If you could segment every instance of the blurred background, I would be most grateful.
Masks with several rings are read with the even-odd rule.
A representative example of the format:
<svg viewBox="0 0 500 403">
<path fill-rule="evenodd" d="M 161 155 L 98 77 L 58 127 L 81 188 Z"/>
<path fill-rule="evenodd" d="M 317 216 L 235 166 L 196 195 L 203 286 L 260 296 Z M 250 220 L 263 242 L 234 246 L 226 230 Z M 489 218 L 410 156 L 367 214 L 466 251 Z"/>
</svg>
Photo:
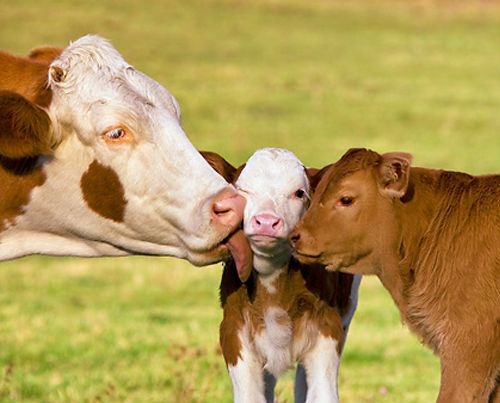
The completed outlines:
<svg viewBox="0 0 500 403">
<path fill-rule="evenodd" d="M 200 149 L 216 151 L 238 166 L 258 148 L 272 146 L 290 148 L 306 165 L 320 167 L 338 159 L 349 147 L 369 147 L 379 152 L 404 151 L 413 153 L 416 165 L 445 168 L 477 174 L 500 171 L 500 5 L 494 1 L 383 0 L 352 0 L 348 1 L 304 0 L 237 1 L 223 0 L 144 1 L 126 0 L 23 0 L 19 2 L 0 0 L 0 48 L 19 54 L 27 54 L 31 48 L 45 44 L 63 46 L 85 34 L 94 33 L 108 38 L 130 63 L 163 84 L 176 96 L 183 110 L 183 125 L 192 142 Z M 231 402 L 232 386 L 218 347 L 218 325 L 222 316 L 217 294 L 222 265 L 201 269 L 171 258 L 82 259 L 31 257 L 0 264 L 0 402 Z M 439 381 L 439 362 L 402 324 L 390 298 L 375 278 L 365 278 L 340 370 L 340 395 L 342 402 L 431 402 L 436 398 Z M 291 403 L 293 376 L 291 372 L 277 384 L 277 401 Z"/>
</svg>

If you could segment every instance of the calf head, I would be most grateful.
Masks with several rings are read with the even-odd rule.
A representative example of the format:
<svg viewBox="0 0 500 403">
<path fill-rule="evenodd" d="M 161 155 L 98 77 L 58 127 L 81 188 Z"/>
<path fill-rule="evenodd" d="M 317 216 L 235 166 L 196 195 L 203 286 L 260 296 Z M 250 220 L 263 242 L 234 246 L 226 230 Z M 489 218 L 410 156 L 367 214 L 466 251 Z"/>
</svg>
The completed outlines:
<svg viewBox="0 0 500 403">
<path fill-rule="evenodd" d="M 256 270 L 263 274 L 268 274 L 288 263 L 291 256 L 291 251 L 288 241 L 288 236 L 305 211 L 309 202 L 309 183 L 305 168 L 293 153 L 287 150 L 274 148 L 267 148 L 256 151 L 245 165 L 235 183 L 237 189 L 246 199 L 246 205 L 244 213 L 244 231 L 250 243 L 251 248 L 254 253 L 253 265 Z"/>
<path fill-rule="evenodd" d="M 365 149 L 350 149 L 339 161 L 322 172 L 320 181 L 312 198 L 310 207 L 291 235 L 290 239 L 297 258 L 304 263 L 321 263 L 331 270 L 341 270 L 369 274 L 374 266 L 373 262 L 397 247 L 399 228 L 394 205 L 406 192 L 408 186 L 411 155 L 404 153 L 390 153 L 382 155 Z"/>
<path fill-rule="evenodd" d="M 170 255 L 186 258 L 196 264 L 206 264 L 217 261 L 227 255 L 227 247 L 221 244 L 239 227 L 245 200 L 216 173 L 188 140 L 180 125 L 180 108 L 174 97 L 163 87 L 131 66 L 107 41 L 95 36 L 85 36 L 63 50 L 46 48 L 25 60 L 22 71 L 30 71 L 34 75 L 44 71 L 49 80 L 44 90 L 49 92 L 48 103 L 42 108 L 32 103 L 38 98 L 24 87 L 20 93 L 0 92 L 0 158 L 19 159 L 37 156 L 36 170 L 43 171 L 44 180 L 30 193 L 29 201 L 22 209 L 22 215 L 8 223 L 9 234 L 16 230 L 40 234 L 47 232 L 67 240 L 77 247 L 48 246 L 46 241 L 38 243 L 41 247 L 28 253 L 70 254 L 92 256 L 136 253 Z M 15 253 L 3 252 L 9 243 L 5 230 L 2 234 L 2 215 L 0 210 L 0 257 L 15 257 Z M 36 76 L 33 81 L 45 81 Z"/>
</svg>

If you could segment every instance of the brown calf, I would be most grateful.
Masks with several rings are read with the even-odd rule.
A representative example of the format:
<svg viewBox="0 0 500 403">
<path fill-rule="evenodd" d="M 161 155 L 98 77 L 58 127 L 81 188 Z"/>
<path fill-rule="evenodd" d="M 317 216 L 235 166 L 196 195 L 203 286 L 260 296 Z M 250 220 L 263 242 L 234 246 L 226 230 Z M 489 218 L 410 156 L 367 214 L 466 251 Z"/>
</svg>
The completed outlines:
<svg viewBox="0 0 500 403">
<path fill-rule="evenodd" d="M 473 176 L 463 173 L 417 168 L 410 169 L 411 155 L 402 153 L 379 154 L 365 149 L 355 149 L 349 151 L 323 175 L 309 209 L 290 237 L 299 261 L 325 264 L 329 270 L 339 270 L 351 273 L 376 274 L 391 294 L 399 309 L 403 319 L 416 334 L 439 355 L 441 363 L 441 385 L 438 401 L 442 403 L 499 401 L 500 396 L 494 396 L 500 369 L 500 175 Z"/>
</svg>

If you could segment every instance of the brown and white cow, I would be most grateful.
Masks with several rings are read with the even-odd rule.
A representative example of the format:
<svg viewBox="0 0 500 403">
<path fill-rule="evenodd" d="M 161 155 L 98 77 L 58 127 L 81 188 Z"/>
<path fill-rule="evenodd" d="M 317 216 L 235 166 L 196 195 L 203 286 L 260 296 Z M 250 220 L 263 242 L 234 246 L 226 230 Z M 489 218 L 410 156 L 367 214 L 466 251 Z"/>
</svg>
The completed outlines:
<svg viewBox="0 0 500 403">
<path fill-rule="evenodd" d="M 88 256 L 112 256 L 134 254 L 169 255 L 187 259 L 198 265 L 208 264 L 226 257 L 230 248 L 240 265 L 246 263 L 248 247 L 241 231 L 235 232 L 240 225 L 244 201 L 226 181 L 212 169 L 188 140 L 180 125 L 180 108 L 174 97 L 162 86 L 133 67 L 105 40 L 96 36 L 84 36 L 60 52 L 57 48 L 41 48 L 25 59 L 0 52 L 0 260 L 33 254 Z"/>
<path fill-rule="evenodd" d="M 305 211 L 309 203 L 310 188 L 306 170 L 294 154 L 284 149 L 269 148 L 256 151 L 245 165 L 235 172 L 237 189 L 247 200 L 244 216 L 244 231 L 249 240 L 253 253 L 253 272 L 239 272 L 231 262 L 225 265 L 220 288 L 221 302 L 224 313 L 220 329 L 221 347 L 233 384 L 235 402 L 272 402 L 274 398 L 274 388 L 277 377 L 297 362 L 301 364 L 297 372 L 295 390 L 296 402 L 338 402 L 337 377 L 340 354 L 348 327 L 356 307 L 360 276 L 353 282 L 353 275 L 328 272 L 320 265 L 305 266 L 292 259 L 288 235 Z M 223 164 L 222 169 L 226 174 L 231 172 L 231 165 Z"/>
<path fill-rule="evenodd" d="M 410 167 L 411 155 L 403 153 L 380 154 L 364 149 L 349 150 L 337 163 L 325 171 L 312 200 L 311 207 L 291 235 L 297 258 L 302 262 L 325 264 L 329 270 L 351 273 L 376 274 L 391 294 L 401 313 L 403 319 L 416 334 L 439 355 L 441 363 L 441 385 L 438 401 L 442 403 L 499 401 L 498 382 L 500 375 L 500 175 L 473 176 L 463 173 Z"/>
</svg>

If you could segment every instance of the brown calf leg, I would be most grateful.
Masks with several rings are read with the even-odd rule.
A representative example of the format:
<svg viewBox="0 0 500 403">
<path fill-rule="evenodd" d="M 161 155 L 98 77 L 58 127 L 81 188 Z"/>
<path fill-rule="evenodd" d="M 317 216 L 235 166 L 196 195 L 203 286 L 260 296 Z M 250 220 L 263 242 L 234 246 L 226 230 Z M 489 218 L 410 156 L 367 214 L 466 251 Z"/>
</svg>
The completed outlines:
<svg viewBox="0 0 500 403">
<path fill-rule="evenodd" d="M 494 342 L 487 343 L 477 338 L 470 338 L 468 343 L 461 344 L 458 348 L 454 346 L 443 349 L 441 356 L 441 385 L 437 403 L 488 403 L 491 395 L 495 387 L 497 371 L 498 367 L 497 354 L 498 349 Z M 495 396 L 493 402 L 500 402 L 499 398 Z M 474 342 L 474 347 L 469 344 Z"/>
</svg>

